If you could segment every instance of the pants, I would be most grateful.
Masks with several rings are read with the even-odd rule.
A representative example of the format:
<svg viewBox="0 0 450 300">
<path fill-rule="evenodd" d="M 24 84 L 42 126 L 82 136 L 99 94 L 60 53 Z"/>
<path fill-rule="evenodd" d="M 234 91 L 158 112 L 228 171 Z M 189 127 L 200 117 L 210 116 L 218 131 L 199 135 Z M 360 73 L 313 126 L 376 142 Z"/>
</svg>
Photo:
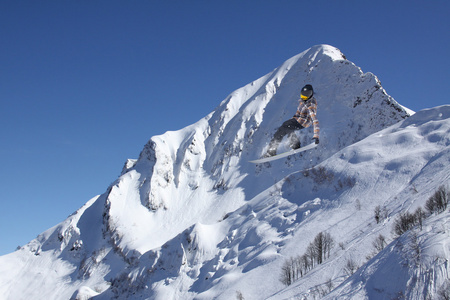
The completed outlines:
<svg viewBox="0 0 450 300">
<path fill-rule="evenodd" d="M 275 153 L 278 146 L 278 145 L 286 135 L 290 134 L 290 144 L 291 148 L 299 148 L 300 146 L 300 142 L 296 135 L 295 135 L 294 131 L 299 130 L 304 128 L 303 126 L 298 123 L 296 119 L 292 118 L 284 122 L 278 129 L 275 133 L 274 136 L 271 141 L 269 147 L 269 151 L 275 151 Z"/>
</svg>

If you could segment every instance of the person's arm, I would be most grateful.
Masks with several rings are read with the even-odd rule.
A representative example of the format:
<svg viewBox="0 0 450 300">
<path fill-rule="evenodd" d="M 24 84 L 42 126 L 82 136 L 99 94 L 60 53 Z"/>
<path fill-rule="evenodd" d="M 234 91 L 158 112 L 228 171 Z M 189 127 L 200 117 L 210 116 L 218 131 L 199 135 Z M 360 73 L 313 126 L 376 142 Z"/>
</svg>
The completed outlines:
<svg viewBox="0 0 450 300">
<path fill-rule="evenodd" d="M 313 139 L 315 139 L 316 143 L 318 143 L 320 130 L 319 122 L 317 116 L 316 117 L 317 111 L 317 105 L 313 105 L 315 104 L 311 105 L 308 108 L 309 115 L 312 121 L 313 125 L 314 134 Z"/>
</svg>

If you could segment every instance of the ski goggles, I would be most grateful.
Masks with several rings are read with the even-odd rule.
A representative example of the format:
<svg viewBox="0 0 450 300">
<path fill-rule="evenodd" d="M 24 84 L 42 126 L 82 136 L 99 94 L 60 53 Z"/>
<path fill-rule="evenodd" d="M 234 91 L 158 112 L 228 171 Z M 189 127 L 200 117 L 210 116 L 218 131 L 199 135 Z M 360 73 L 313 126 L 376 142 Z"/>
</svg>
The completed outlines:
<svg viewBox="0 0 450 300">
<path fill-rule="evenodd" d="M 302 100 L 306 100 L 310 98 L 309 97 L 304 95 L 300 95 L 300 96 Z"/>
</svg>

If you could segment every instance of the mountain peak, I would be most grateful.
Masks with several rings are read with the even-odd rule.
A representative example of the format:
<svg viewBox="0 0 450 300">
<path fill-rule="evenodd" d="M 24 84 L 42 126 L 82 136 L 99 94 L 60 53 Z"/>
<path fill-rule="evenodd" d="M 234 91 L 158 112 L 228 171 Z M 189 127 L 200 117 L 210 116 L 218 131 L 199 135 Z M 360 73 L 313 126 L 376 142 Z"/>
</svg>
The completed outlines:
<svg viewBox="0 0 450 300">
<path fill-rule="evenodd" d="M 316 45 L 305 51 L 305 52 L 310 54 L 315 53 L 315 55 L 324 55 L 328 56 L 333 60 L 346 60 L 346 58 L 344 54 L 337 48 L 333 46 L 325 44 L 319 44 L 321 45 Z"/>
</svg>

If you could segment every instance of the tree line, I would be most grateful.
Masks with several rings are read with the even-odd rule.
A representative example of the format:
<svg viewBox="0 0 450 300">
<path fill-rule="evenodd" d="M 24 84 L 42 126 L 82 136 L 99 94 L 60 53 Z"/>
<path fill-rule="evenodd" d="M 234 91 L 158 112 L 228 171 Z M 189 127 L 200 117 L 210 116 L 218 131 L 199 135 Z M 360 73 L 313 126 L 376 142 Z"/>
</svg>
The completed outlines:
<svg viewBox="0 0 450 300">
<path fill-rule="evenodd" d="M 284 285 L 290 285 L 301 277 L 302 277 L 309 271 L 319 264 L 322 264 L 325 259 L 329 258 L 331 250 L 334 245 L 334 241 L 330 234 L 325 232 L 320 232 L 309 245 L 303 255 L 299 255 L 295 257 L 291 257 L 284 262 L 282 269 L 282 274 L 280 280 Z"/>
</svg>

